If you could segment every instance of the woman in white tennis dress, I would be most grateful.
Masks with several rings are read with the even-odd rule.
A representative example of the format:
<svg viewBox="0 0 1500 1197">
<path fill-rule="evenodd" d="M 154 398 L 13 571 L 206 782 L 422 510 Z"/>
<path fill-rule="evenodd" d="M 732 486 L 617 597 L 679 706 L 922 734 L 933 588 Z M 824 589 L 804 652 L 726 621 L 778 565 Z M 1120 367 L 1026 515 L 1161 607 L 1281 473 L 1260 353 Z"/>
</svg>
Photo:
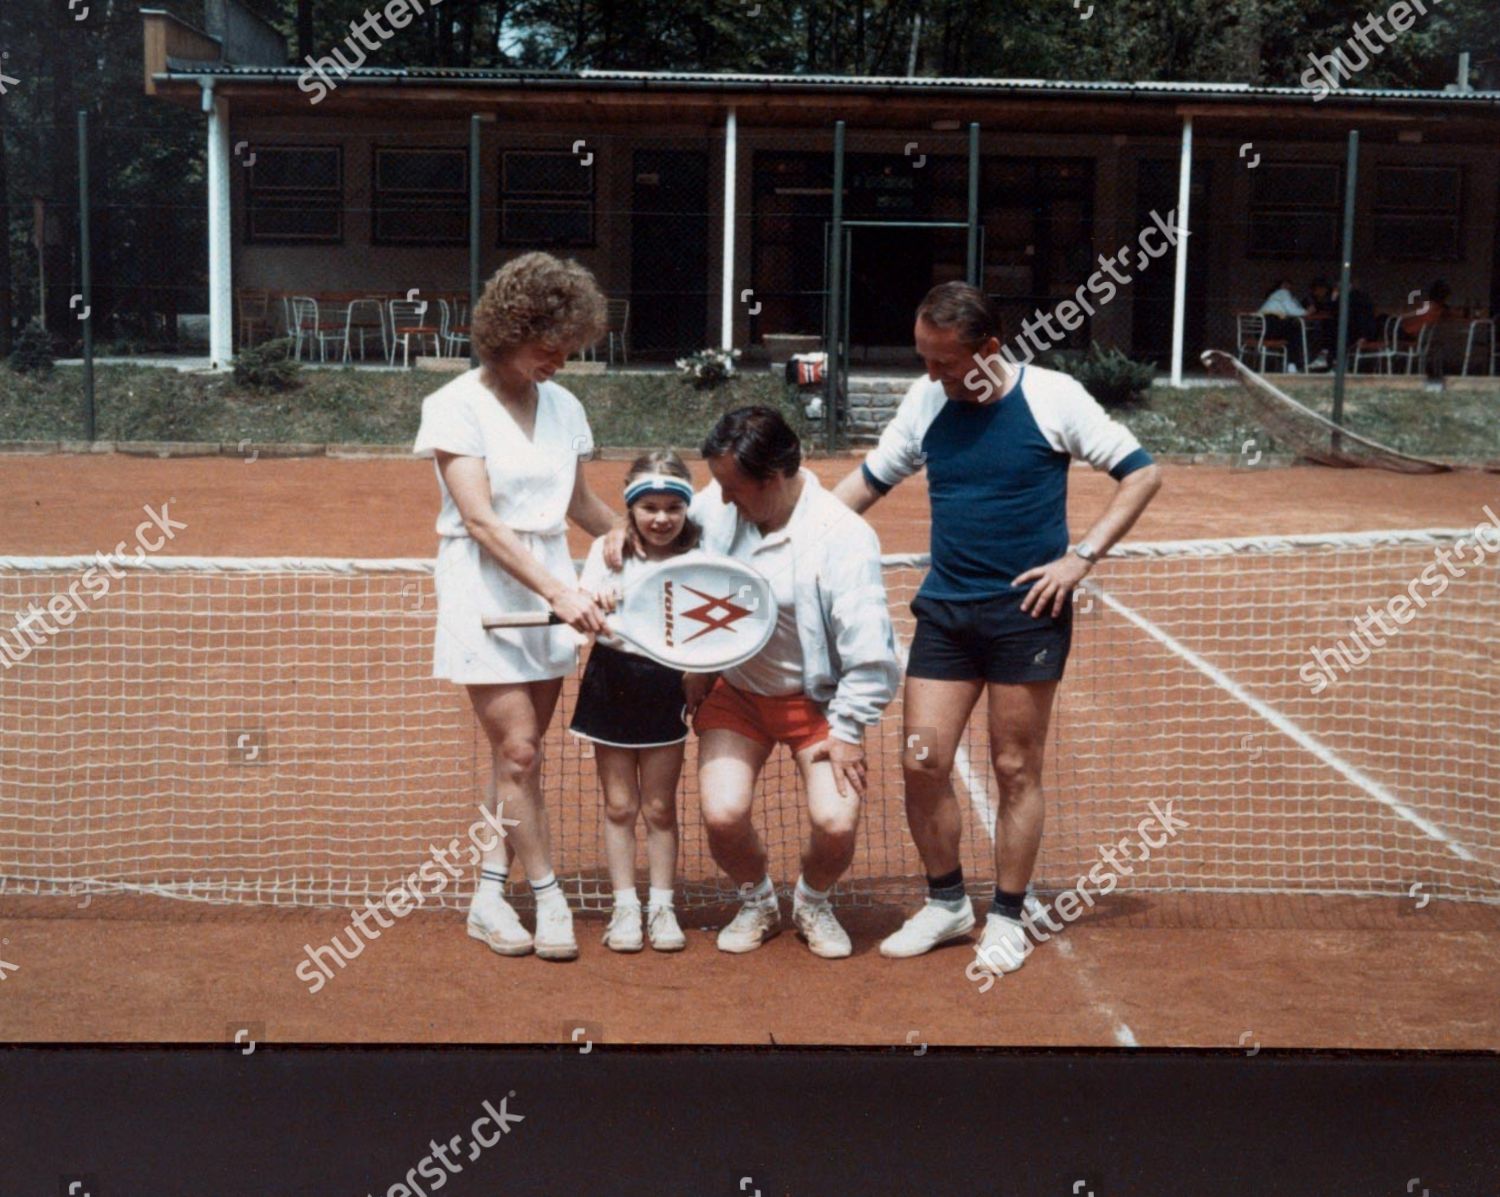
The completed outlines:
<svg viewBox="0 0 1500 1197">
<path fill-rule="evenodd" d="M 572 960 L 578 954 L 570 910 L 552 871 L 549 834 L 540 778 L 541 747 L 566 675 L 576 670 L 580 634 L 604 630 L 602 614 L 590 595 L 580 590 L 565 536 L 569 519 L 595 537 L 615 526 L 615 513 L 591 492 L 579 462 L 593 452 L 592 436 L 582 406 L 568 390 L 549 380 L 570 354 L 596 340 L 603 328 L 604 300 L 591 274 L 576 263 L 533 252 L 511 261 L 490 280 L 473 314 L 471 334 L 481 364 L 425 398 L 414 453 L 434 458 L 441 495 L 435 580 L 438 603 L 433 675 L 465 685 L 493 750 L 494 808 L 505 820 L 506 838 L 485 855 L 479 884 L 468 914 L 468 932 L 501 954 Z M 521 860 L 538 906 L 536 936 L 527 932 L 504 895 L 511 851 Z M 485 631 L 481 622 L 488 615 L 551 610 L 563 621 L 559 626 Z"/>
</svg>

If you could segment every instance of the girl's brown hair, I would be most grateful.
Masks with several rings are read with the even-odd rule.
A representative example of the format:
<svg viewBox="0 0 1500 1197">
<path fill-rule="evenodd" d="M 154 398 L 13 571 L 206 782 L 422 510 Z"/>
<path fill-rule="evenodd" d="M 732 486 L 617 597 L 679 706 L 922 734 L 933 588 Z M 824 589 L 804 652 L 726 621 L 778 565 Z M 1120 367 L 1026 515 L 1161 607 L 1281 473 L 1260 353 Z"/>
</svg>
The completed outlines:
<svg viewBox="0 0 1500 1197">
<path fill-rule="evenodd" d="M 675 451 L 667 449 L 644 454 L 633 461 L 624 480 L 625 490 L 637 478 L 650 474 L 658 474 L 682 479 L 691 486 L 693 482 L 691 471 Z M 670 547 L 673 554 L 689 551 L 698 545 L 702 530 L 688 517 L 679 534 Z M 628 516 L 626 528 L 627 540 L 633 552 L 642 559 L 646 557 L 646 548 L 632 513 Z"/>
</svg>

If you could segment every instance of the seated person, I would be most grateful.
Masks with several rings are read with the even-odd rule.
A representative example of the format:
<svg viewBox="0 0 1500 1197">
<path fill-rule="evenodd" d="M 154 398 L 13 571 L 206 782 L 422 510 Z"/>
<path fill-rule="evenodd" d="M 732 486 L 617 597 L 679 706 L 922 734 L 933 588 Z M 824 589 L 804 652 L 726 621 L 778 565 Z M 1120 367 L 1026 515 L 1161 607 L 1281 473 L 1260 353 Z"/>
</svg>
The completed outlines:
<svg viewBox="0 0 1500 1197">
<path fill-rule="evenodd" d="M 1296 319 L 1306 315 L 1307 311 L 1292 293 L 1290 281 L 1282 279 L 1265 296 L 1256 314 L 1265 317 L 1266 325 L 1265 339 L 1269 341 L 1282 341 L 1287 347 L 1287 361 L 1292 364 L 1306 365 L 1306 361 L 1301 361 L 1302 333 Z"/>
<path fill-rule="evenodd" d="M 1452 292 L 1444 280 L 1438 278 L 1428 286 L 1423 303 L 1397 317 L 1397 346 L 1407 350 L 1415 346 L 1424 330 L 1430 328 L 1426 365 L 1428 376 L 1439 377 L 1443 374 L 1442 362 L 1443 354 L 1441 340 L 1442 322 L 1447 312 L 1446 301 Z"/>
<path fill-rule="evenodd" d="M 1337 304 L 1334 299 L 1332 287 L 1325 278 L 1317 277 L 1312 280 L 1309 286 L 1309 295 L 1305 304 L 1308 321 L 1307 330 L 1309 351 L 1314 357 L 1307 365 L 1308 371 L 1319 371 L 1329 369 L 1329 360 L 1335 349 L 1337 332 Z"/>
</svg>

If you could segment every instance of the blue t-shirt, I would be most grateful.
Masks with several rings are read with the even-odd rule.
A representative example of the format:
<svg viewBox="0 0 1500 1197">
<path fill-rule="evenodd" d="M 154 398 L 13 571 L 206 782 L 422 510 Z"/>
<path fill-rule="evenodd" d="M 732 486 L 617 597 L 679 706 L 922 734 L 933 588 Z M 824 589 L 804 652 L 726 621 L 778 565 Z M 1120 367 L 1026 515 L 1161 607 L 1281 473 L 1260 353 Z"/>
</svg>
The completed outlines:
<svg viewBox="0 0 1500 1197">
<path fill-rule="evenodd" d="M 1013 597 L 1017 607 L 1031 584 L 1011 585 L 1023 571 L 1063 557 L 1070 546 L 1066 507 L 1068 468 L 1075 455 L 1119 479 L 1153 461 L 1128 429 L 1111 419 L 1075 379 L 1057 372 L 1026 365 L 1006 394 L 983 404 L 949 401 L 940 383 L 923 378 L 913 385 L 862 469 L 869 484 L 882 494 L 926 464 L 931 506 L 931 568 L 918 593 L 933 600 L 972 601 Z"/>
</svg>

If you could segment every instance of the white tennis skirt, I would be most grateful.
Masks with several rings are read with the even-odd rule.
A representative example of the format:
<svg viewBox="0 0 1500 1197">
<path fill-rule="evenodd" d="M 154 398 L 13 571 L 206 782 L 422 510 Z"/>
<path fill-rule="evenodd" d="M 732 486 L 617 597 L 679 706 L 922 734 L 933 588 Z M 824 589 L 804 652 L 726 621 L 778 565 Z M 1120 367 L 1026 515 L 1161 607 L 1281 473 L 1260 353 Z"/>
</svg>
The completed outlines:
<svg viewBox="0 0 1500 1197">
<path fill-rule="evenodd" d="M 472 537 L 442 537 L 434 567 L 438 612 L 435 640 L 433 676 L 466 685 L 505 684 L 548 680 L 566 676 L 576 670 L 581 637 L 568 626 L 485 630 L 481 624 L 485 615 L 549 611 L 545 601 L 502 568 Z M 555 578 L 574 588 L 579 582 L 569 553 L 565 532 L 541 534 L 517 531 L 521 541 Z"/>
</svg>

